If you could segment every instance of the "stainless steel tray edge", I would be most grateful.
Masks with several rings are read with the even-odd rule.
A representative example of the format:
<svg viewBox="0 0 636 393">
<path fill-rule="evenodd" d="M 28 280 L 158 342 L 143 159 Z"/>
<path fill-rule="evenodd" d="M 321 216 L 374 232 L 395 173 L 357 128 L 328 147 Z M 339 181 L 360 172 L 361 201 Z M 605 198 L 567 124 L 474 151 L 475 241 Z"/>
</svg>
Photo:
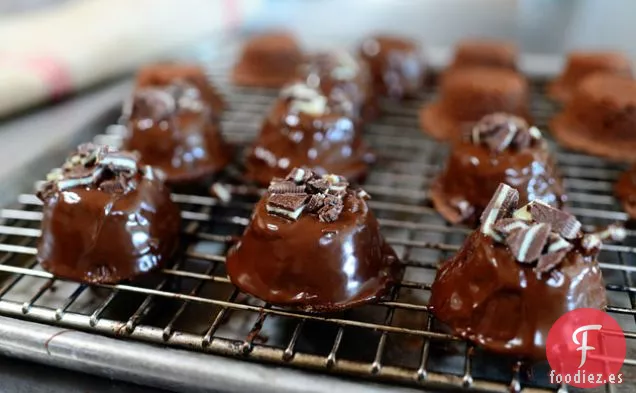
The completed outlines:
<svg viewBox="0 0 636 393">
<path fill-rule="evenodd" d="M 219 387 L 225 392 L 242 392 L 257 391 L 265 393 L 322 392 L 422 392 L 422 390 L 391 386 L 383 386 L 363 381 L 351 382 L 344 379 L 286 368 L 276 368 L 276 374 L 271 373 L 273 366 L 241 361 L 208 354 L 190 352 L 100 336 L 60 327 L 56 327 L 0 316 L 0 353 L 9 356 L 103 376 L 181 392 L 213 391 Z M 144 352 L 145 363 L 138 362 L 138 352 Z"/>
</svg>

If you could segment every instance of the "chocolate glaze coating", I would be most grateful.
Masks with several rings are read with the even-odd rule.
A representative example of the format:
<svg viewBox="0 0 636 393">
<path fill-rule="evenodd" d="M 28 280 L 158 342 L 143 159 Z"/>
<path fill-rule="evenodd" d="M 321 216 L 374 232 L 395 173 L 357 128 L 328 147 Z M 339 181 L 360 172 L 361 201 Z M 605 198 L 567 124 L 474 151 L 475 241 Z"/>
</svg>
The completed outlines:
<svg viewBox="0 0 636 393">
<path fill-rule="evenodd" d="M 569 148 L 617 160 L 636 161 L 636 112 L 636 81 L 613 75 L 603 74 L 596 74 L 587 78 L 579 85 L 571 99 L 560 114 L 553 118 L 550 124 L 552 132 L 559 142 Z"/>
<path fill-rule="evenodd" d="M 425 71 L 422 50 L 416 42 L 402 37 L 379 35 L 368 38 L 362 42 L 359 53 L 362 59 L 367 62 L 371 72 L 376 92 L 381 95 L 396 99 L 411 98 L 417 95 L 422 87 Z"/>
<path fill-rule="evenodd" d="M 39 242 L 37 258 L 43 268 L 58 277 L 88 283 L 115 283 L 133 278 L 165 265 L 177 247 L 180 227 L 180 213 L 178 208 L 170 199 L 169 190 L 150 168 L 146 166 L 145 173 L 138 172 L 129 181 L 132 188 L 122 193 L 97 187 L 97 185 L 77 186 L 69 189 L 52 192 L 44 201 L 42 225 L 42 236 Z"/>
<path fill-rule="evenodd" d="M 538 277 L 531 265 L 518 263 L 505 245 L 496 243 L 489 237 L 476 230 L 457 254 L 442 265 L 432 286 L 429 304 L 434 315 L 452 329 L 455 334 L 470 340 L 490 351 L 532 360 L 541 360 L 546 358 L 545 345 L 549 330 L 557 319 L 565 313 L 577 308 L 592 308 L 603 309 L 606 305 L 606 294 L 601 272 L 595 257 L 583 256 L 575 249 L 567 253 L 558 268 Z"/>
<path fill-rule="evenodd" d="M 304 62 L 297 70 L 297 78 L 310 86 L 318 88 L 327 96 L 334 94 L 344 94 L 349 97 L 354 106 L 354 115 L 364 120 L 371 120 L 377 116 L 379 111 L 378 103 L 374 94 L 370 71 L 366 63 L 344 51 L 332 51 L 330 52 L 320 52 L 307 56 Z"/>
<path fill-rule="evenodd" d="M 512 151 L 508 150 L 494 154 L 484 147 L 465 142 L 454 145 L 445 169 L 434 182 L 431 189 L 431 198 L 436 208 L 444 218 L 453 223 L 464 223 L 474 226 L 500 183 L 509 184 L 518 189 L 520 196 L 520 203 L 524 204 L 535 199 L 539 199 L 553 206 L 560 208 L 565 200 L 565 193 L 561 179 L 556 170 L 554 158 L 544 145 L 528 148 L 521 151 Z"/>
<path fill-rule="evenodd" d="M 453 69 L 472 67 L 488 67 L 506 69 L 513 71 L 517 70 L 517 57 L 518 51 L 516 46 L 513 42 L 479 39 L 472 39 L 470 40 L 464 40 L 458 43 L 453 60 L 449 68 Z"/>
<path fill-rule="evenodd" d="M 599 73 L 610 74 L 629 78 L 632 76 L 631 63 L 629 59 L 623 54 L 618 52 L 600 51 L 576 51 L 569 54 L 565 68 L 562 75 L 552 82 L 548 87 L 548 93 L 550 97 L 558 101 L 566 102 L 570 99 L 578 84 L 591 75 Z"/>
<path fill-rule="evenodd" d="M 364 200 L 350 193 L 344 200 L 344 209 L 335 222 L 322 222 L 314 215 L 303 213 L 297 221 L 291 221 L 268 213 L 266 209 L 267 194 L 256 205 L 250 224 L 238 244 L 228 252 L 226 265 L 228 274 L 234 284 L 242 290 L 272 304 L 290 307 L 311 312 L 334 312 L 376 300 L 386 293 L 399 271 L 399 263 L 393 250 L 385 241 L 380 233 L 377 221 Z"/>
<path fill-rule="evenodd" d="M 284 177 L 291 168 L 306 166 L 319 174 L 338 173 L 351 180 L 360 180 L 366 176 L 369 163 L 375 159 L 367 144 L 363 141 L 359 126 L 353 113 L 353 105 L 346 96 L 335 97 L 333 94 L 328 97 L 324 113 L 312 114 L 295 109 L 292 98 L 281 96 L 263 123 L 261 133 L 247 152 L 246 167 L 246 174 L 249 179 L 263 185 L 267 185 L 273 177 Z M 321 95 L 319 90 L 308 88 Z"/>
<path fill-rule="evenodd" d="M 205 75 L 205 71 L 200 66 L 189 64 L 163 63 L 143 66 L 138 72 L 136 78 L 136 90 L 151 87 L 163 87 L 168 86 L 176 82 L 183 82 L 195 86 L 198 90 L 203 101 L 209 105 L 212 111 L 214 116 L 220 116 L 227 105 L 215 88 Z"/>
<path fill-rule="evenodd" d="M 287 83 L 294 74 L 298 66 L 302 61 L 302 52 L 292 33 L 281 31 L 276 31 L 258 35 L 248 40 L 244 45 L 241 56 L 232 73 L 233 82 L 238 85 L 258 87 L 280 87 Z"/>
<path fill-rule="evenodd" d="M 528 86 L 526 80 L 518 74 L 508 70 L 488 68 L 465 68 L 451 72 L 443 77 L 441 87 L 441 95 L 439 101 L 425 105 L 420 112 L 420 124 L 424 132 L 439 140 L 460 140 L 465 132 L 484 116 L 496 112 L 503 112 L 513 114 L 523 118 L 532 123 L 529 113 L 528 104 Z"/>
<path fill-rule="evenodd" d="M 158 66 L 148 68 L 141 71 L 138 78 L 138 87 L 134 94 L 129 108 L 124 115 L 129 131 L 123 142 L 124 149 L 139 152 L 145 163 L 160 169 L 165 173 L 167 182 L 173 184 L 190 183 L 202 180 L 222 170 L 230 161 L 232 157 L 231 149 L 224 141 L 220 132 L 219 120 L 223 105 L 201 70 L 196 67 L 178 66 L 171 65 L 166 67 Z"/>
<path fill-rule="evenodd" d="M 627 212 L 631 219 L 636 219 L 636 167 L 632 167 L 620 176 L 615 186 L 615 193 L 621 202 L 624 210 Z"/>
</svg>

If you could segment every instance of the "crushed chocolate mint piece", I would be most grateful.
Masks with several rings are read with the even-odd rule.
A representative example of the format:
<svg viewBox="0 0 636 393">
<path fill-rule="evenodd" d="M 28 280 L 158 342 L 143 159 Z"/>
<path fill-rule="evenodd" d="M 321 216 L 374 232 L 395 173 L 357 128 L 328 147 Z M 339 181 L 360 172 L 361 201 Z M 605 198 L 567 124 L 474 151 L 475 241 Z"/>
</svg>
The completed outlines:
<svg viewBox="0 0 636 393">
<path fill-rule="evenodd" d="M 532 221 L 532 216 L 530 212 L 530 207 L 529 205 L 525 205 L 520 208 L 514 211 L 512 216 L 516 219 L 526 221 Z"/>
<path fill-rule="evenodd" d="M 219 199 L 222 203 L 226 204 L 230 202 L 232 198 L 231 192 L 227 186 L 221 183 L 215 182 L 210 189 L 210 194 L 215 197 Z"/>
<path fill-rule="evenodd" d="M 533 126 L 529 128 L 528 132 L 533 139 L 537 140 L 541 140 L 543 137 L 541 132 L 537 127 Z"/>
<path fill-rule="evenodd" d="M 272 182 L 267 190 L 271 193 L 275 193 L 284 194 L 286 193 L 291 194 L 300 194 L 305 193 L 305 185 L 298 185 L 292 181 L 281 181 L 276 183 Z"/>
<path fill-rule="evenodd" d="M 502 218 L 509 216 L 512 211 L 516 209 L 519 199 L 519 195 L 518 191 L 503 183 L 500 183 L 494 195 L 481 216 L 481 232 L 490 236 L 496 236 L 496 234 L 492 228 L 496 221 Z"/>
<path fill-rule="evenodd" d="M 141 172 L 138 162 L 139 158 L 135 153 L 122 152 L 107 146 L 100 146 L 90 143 L 79 145 L 74 154 L 68 157 L 62 167 L 53 169 L 47 176 L 47 181 L 40 187 L 47 192 L 39 192 L 44 197 L 49 197 L 51 192 L 62 191 L 81 186 L 92 187 L 109 192 L 120 192 L 130 189 L 133 185 L 132 176 Z"/>
<path fill-rule="evenodd" d="M 292 181 L 298 184 L 305 183 L 313 177 L 314 175 L 312 171 L 306 168 L 294 168 L 287 176 L 285 179 L 286 180 Z"/>
<path fill-rule="evenodd" d="M 333 195 L 325 195 L 324 202 L 325 205 L 331 206 L 335 206 L 343 203 L 341 198 L 337 196 Z"/>
<path fill-rule="evenodd" d="M 123 177 L 118 177 L 118 178 L 107 180 L 101 183 L 98 188 L 103 191 L 110 193 L 123 193 L 126 189 L 126 181 Z"/>
<path fill-rule="evenodd" d="M 581 227 L 581 223 L 576 218 L 576 217 L 568 213 L 550 206 L 536 199 L 528 204 L 528 210 L 533 220 L 538 222 L 551 224 L 554 231 L 557 232 L 566 239 L 573 239 L 579 234 Z"/>
<path fill-rule="evenodd" d="M 474 144 L 481 144 L 486 146 L 491 150 L 495 152 L 501 152 L 509 148 L 522 149 L 530 146 L 534 138 L 532 136 L 529 131 L 529 127 L 526 121 L 519 117 L 504 113 L 496 113 L 483 117 L 473 128 L 471 132 L 471 139 Z"/>
<path fill-rule="evenodd" d="M 540 257 L 550 234 L 551 230 L 550 224 L 540 223 L 538 224 L 533 224 L 526 228 L 514 231 L 506 238 L 506 242 L 518 261 L 527 263 L 535 261 Z"/>
<path fill-rule="evenodd" d="M 344 208 L 344 198 L 349 196 L 356 199 L 357 191 L 350 188 L 347 180 L 343 177 L 335 175 L 318 176 L 308 168 L 295 168 L 283 179 L 273 179 L 268 189 L 269 194 L 266 206 L 268 212 L 296 220 L 304 210 L 309 213 L 317 214 L 319 219 L 324 222 L 331 222 L 336 220 Z"/>
<path fill-rule="evenodd" d="M 528 228 L 528 224 L 524 221 L 512 218 L 504 218 L 497 221 L 493 227 L 494 231 L 502 235 L 506 236 L 516 230 Z"/>
<path fill-rule="evenodd" d="M 329 188 L 329 183 L 325 180 L 321 178 L 317 178 L 319 179 L 313 179 L 308 181 L 307 184 L 308 188 L 313 192 L 318 193 L 326 193 Z"/>
<path fill-rule="evenodd" d="M 325 205 L 318 213 L 319 220 L 323 222 L 334 222 L 339 216 L 343 209 L 342 203 L 337 205 Z"/>
<path fill-rule="evenodd" d="M 48 181 L 50 182 L 44 182 L 36 187 L 37 188 L 36 192 L 36 196 L 42 201 L 45 201 L 52 197 L 55 193 L 55 188 L 52 182 Z"/>
<path fill-rule="evenodd" d="M 550 271 L 560 264 L 561 262 L 567 254 L 568 250 L 562 250 L 560 251 L 554 252 L 542 255 L 539 258 L 536 266 L 534 270 L 539 274 L 545 273 Z"/>
<path fill-rule="evenodd" d="M 113 170 L 126 172 L 129 174 L 134 174 L 138 169 L 137 163 L 139 158 L 136 154 L 129 152 L 112 152 L 105 156 L 100 160 L 100 164 L 107 166 Z"/>
<path fill-rule="evenodd" d="M 308 198 L 308 194 L 270 194 L 266 206 L 268 213 L 270 213 L 294 220 L 298 219 L 305 206 L 305 202 Z"/>
<path fill-rule="evenodd" d="M 370 200 L 371 198 L 370 194 L 368 194 L 365 190 L 361 189 L 358 189 L 357 194 L 358 198 L 365 200 Z"/>
<path fill-rule="evenodd" d="M 582 238 L 580 243 L 585 255 L 596 255 L 600 252 L 602 245 L 602 240 L 598 235 L 594 234 L 585 234 Z"/>
<path fill-rule="evenodd" d="M 310 197 L 310 198 L 306 206 L 306 210 L 309 212 L 313 213 L 317 212 L 325 205 L 324 200 L 325 199 L 325 195 L 321 194 L 315 194 Z"/>
<path fill-rule="evenodd" d="M 573 245 L 568 241 L 562 237 L 558 234 L 553 232 L 549 236 L 547 245 L 546 250 L 546 254 L 556 253 L 562 251 L 568 251 L 573 248 Z"/>
<path fill-rule="evenodd" d="M 615 242 L 620 242 L 624 240 L 627 236 L 627 232 L 625 228 L 622 224 L 618 223 L 608 225 L 605 229 L 594 233 L 596 235 L 602 240 L 607 240 Z"/>
</svg>

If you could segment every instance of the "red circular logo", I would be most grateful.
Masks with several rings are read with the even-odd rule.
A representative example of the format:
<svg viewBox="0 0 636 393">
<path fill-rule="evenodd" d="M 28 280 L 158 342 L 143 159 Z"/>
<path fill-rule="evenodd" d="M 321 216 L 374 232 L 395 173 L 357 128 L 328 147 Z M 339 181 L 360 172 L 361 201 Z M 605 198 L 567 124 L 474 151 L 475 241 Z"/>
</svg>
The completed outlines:
<svg viewBox="0 0 636 393">
<path fill-rule="evenodd" d="M 585 308 L 571 311 L 560 317 L 550 329 L 546 344 L 547 359 L 551 367 L 549 378 L 552 383 L 558 384 L 565 383 L 574 387 L 585 388 L 597 387 L 606 383 L 619 384 L 623 382 L 623 376 L 620 372 L 626 356 L 626 342 L 622 329 L 615 319 L 605 312 L 595 309 Z"/>
</svg>

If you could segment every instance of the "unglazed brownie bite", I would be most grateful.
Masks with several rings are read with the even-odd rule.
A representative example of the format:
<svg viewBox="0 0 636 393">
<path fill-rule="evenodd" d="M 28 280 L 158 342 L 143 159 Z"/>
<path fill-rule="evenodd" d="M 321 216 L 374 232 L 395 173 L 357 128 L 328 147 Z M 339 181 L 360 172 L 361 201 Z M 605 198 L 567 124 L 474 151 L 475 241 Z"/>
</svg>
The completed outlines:
<svg viewBox="0 0 636 393">
<path fill-rule="evenodd" d="M 526 80 L 515 72 L 503 69 L 483 68 L 467 68 L 454 71 L 446 75 L 442 80 L 439 100 L 424 106 L 420 112 L 420 125 L 424 132 L 439 140 L 458 140 L 462 138 L 464 133 L 472 128 L 476 122 L 486 115 L 497 112 L 509 113 L 523 118 L 531 123 L 528 105 L 528 86 Z"/>
<path fill-rule="evenodd" d="M 246 175 L 248 179 L 264 186 L 268 185 L 272 178 L 285 176 L 291 168 L 306 166 L 319 174 L 339 173 L 351 180 L 361 180 L 366 176 L 369 164 L 374 158 L 367 144 L 363 141 L 353 104 L 346 94 L 332 94 L 327 97 L 323 92 L 304 83 L 296 82 L 283 87 L 276 103 L 264 121 L 260 134 L 252 146 L 248 149 L 246 163 Z"/>
<path fill-rule="evenodd" d="M 582 234 L 581 223 L 573 216 L 536 200 L 518 209 L 519 192 L 503 183 L 497 190 L 482 216 L 481 228 L 472 233 L 455 256 L 443 263 L 432 286 L 429 305 L 436 318 L 448 326 L 455 334 L 471 341 L 487 350 L 530 360 L 542 360 L 546 358 L 546 343 L 548 332 L 557 319 L 569 311 L 580 308 L 604 309 L 607 304 L 605 288 L 597 257 L 602 244 L 601 234 Z"/>
<path fill-rule="evenodd" d="M 387 292 L 395 280 L 400 268 L 396 255 L 381 235 L 378 223 L 366 202 L 369 195 L 362 190 L 352 188 L 344 177 L 332 174 L 318 175 L 307 168 L 295 168 L 284 178 L 277 178 L 272 181 L 266 193 L 256 205 L 250 222 L 239 242 L 228 252 L 226 265 L 228 274 L 232 282 L 243 291 L 274 305 L 288 307 L 309 312 L 334 312 L 377 300 Z"/>
<path fill-rule="evenodd" d="M 631 65 L 630 61 L 626 56 L 619 52 L 599 51 L 576 51 L 569 54 L 565 68 L 562 74 L 548 86 L 548 93 L 550 97 L 558 101 L 567 102 L 571 97 L 576 88 L 583 80 L 591 75 L 602 73 L 614 75 L 628 78 L 632 76 Z"/>
<path fill-rule="evenodd" d="M 407 38 L 385 35 L 376 35 L 363 41 L 360 48 L 360 56 L 369 66 L 373 80 L 375 93 L 395 99 L 411 98 L 417 95 L 422 87 L 425 74 L 425 69 L 422 51 L 418 43 Z"/>
<path fill-rule="evenodd" d="M 302 59 L 302 52 L 296 40 L 290 32 L 276 31 L 261 34 L 250 38 L 244 45 L 239 61 L 234 67 L 232 73 L 233 82 L 238 85 L 256 87 L 280 87 L 290 81 Z"/>
<path fill-rule="evenodd" d="M 436 209 L 445 219 L 454 224 L 462 223 L 474 226 L 500 183 L 516 184 L 522 204 L 537 199 L 556 207 L 561 207 L 565 199 L 563 185 L 554 160 L 540 131 L 535 127 L 530 127 L 524 119 L 504 113 L 496 113 L 484 117 L 466 136 L 464 140 L 453 145 L 450 156 L 443 171 L 434 181 L 431 188 L 431 199 Z"/>
<path fill-rule="evenodd" d="M 212 110 L 214 116 L 220 116 L 226 107 L 225 103 L 215 87 L 207 78 L 204 70 L 200 66 L 192 64 L 168 63 L 157 63 L 159 64 L 146 65 L 139 70 L 136 77 L 136 90 L 156 87 L 161 88 L 176 83 L 188 85 L 195 87 L 198 91 L 200 99 L 206 103 Z"/>
<path fill-rule="evenodd" d="M 327 96 L 345 94 L 352 101 L 354 108 L 354 115 L 359 117 L 363 120 L 371 120 L 376 116 L 379 110 L 377 100 L 373 92 L 371 76 L 367 64 L 343 50 L 326 51 L 308 55 L 303 63 L 297 70 L 297 79 L 305 83 L 312 88 L 318 88 Z"/>
<path fill-rule="evenodd" d="M 220 131 L 220 117 L 224 106 L 200 69 L 198 73 L 187 67 L 187 73 L 177 66 L 159 67 L 143 69 L 138 76 L 137 86 L 124 112 L 123 118 L 128 130 L 123 142 L 123 149 L 139 152 L 144 163 L 160 169 L 165 173 L 167 182 L 172 185 L 179 184 L 203 182 L 220 172 L 232 159 L 232 150 L 224 141 Z"/>
<path fill-rule="evenodd" d="M 516 46 L 513 42 L 481 39 L 462 40 L 456 47 L 454 58 L 449 68 L 454 69 L 474 67 L 488 67 L 505 69 L 513 71 L 517 70 L 517 57 L 518 51 Z"/>
<path fill-rule="evenodd" d="M 550 123 L 552 133 L 562 145 L 571 149 L 616 160 L 629 161 L 636 161 L 636 92 L 636 81 L 618 76 L 605 74 L 595 74 L 585 79 L 578 87 L 562 112 L 552 119 Z"/>
<path fill-rule="evenodd" d="M 43 268 L 58 277 L 88 283 L 113 283 L 131 279 L 165 265 L 177 248 L 180 225 L 180 213 L 178 207 L 171 201 L 169 191 L 164 185 L 161 172 L 140 163 L 138 156 L 130 152 L 118 151 L 108 147 L 86 144 L 80 146 L 75 154 L 69 157 L 62 168 L 57 168 L 50 172 L 46 181 L 39 188 L 37 195 L 43 201 L 42 235 L 38 245 L 37 258 Z"/>
</svg>

